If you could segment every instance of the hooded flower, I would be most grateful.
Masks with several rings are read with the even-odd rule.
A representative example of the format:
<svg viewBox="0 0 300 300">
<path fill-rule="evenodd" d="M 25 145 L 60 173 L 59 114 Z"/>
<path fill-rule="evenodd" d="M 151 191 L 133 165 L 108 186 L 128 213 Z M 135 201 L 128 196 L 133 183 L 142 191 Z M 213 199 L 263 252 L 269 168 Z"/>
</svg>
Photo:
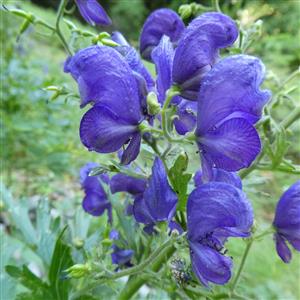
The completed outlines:
<svg viewBox="0 0 300 300">
<path fill-rule="evenodd" d="M 154 48 L 158 45 L 163 35 L 165 35 L 169 37 L 172 43 L 176 44 L 185 28 L 184 24 L 180 17 L 172 10 L 163 8 L 156 10 L 149 15 L 143 26 L 140 38 L 140 52 L 143 58 L 147 60 L 151 61 L 151 53 Z"/>
<path fill-rule="evenodd" d="M 172 68 L 174 56 L 174 51 L 172 43 L 170 41 L 169 37 L 163 36 L 158 46 L 152 50 L 152 59 L 155 64 L 157 74 L 156 85 L 158 96 L 159 102 L 163 105 L 166 95 L 167 90 L 171 87 L 172 81 Z M 172 104 L 177 106 L 177 112 L 178 118 L 174 120 L 175 129 L 179 134 L 183 135 L 190 131 L 194 129 L 196 125 L 196 118 L 197 104 L 189 101 L 187 101 L 180 97 L 177 96 L 172 99 Z"/>
<path fill-rule="evenodd" d="M 174 125 L 176 130 L 178 134 L 183 135 L 194 130 L 196 125 L 197 116 L 197 104 L 198 103 L 189 101 L 182 99 L 180 103 L 178 104 L 177 109 L 177 114 L 178 118 L 174 119 Z"/>
<path fill-rule="evenodd" d="M 166 172 L 162 161 L 158 158 L 156 158 L 152 168 L 152 174 L 149 180 L 140 179 L 120 174 L 114 176 L 111 181 L 111 189 L 112 193 L 123 191 L 127 192 L 133 195 L 135 199 L 134 200 L 132 211 L 137 222 L 147 225 L 147 228 L 152 228 L 158 222 L 167 221 L 173 226 L 170 226 L 171 230 L 175 228 L 171 222 L 171 220 L 175 213 L 177 201 L 177 197 L 176 194 L 169 185 Z"/>
<path fill-rule="evenodd" d="M 213 67 L 211 71 L 207 73 L 203 79 L 199 93 L 196 136 L 201 156 L 203 176 L 207 179 L 212 177 L 212 167 L 220 168 L 230 172 L 235 171 L 248 167 L 256 157 L 260 151 L 261 147 L 259 136 L 253 124 L 258 121 L 261 116 L 262 109 L 270 97 L 270 92 L 265 90 L 261 91 L 259 88 L 264 76 L 264 66 L 259 59 L 251 56 L 243 55 L 235 55 L 223 59 Z"/>
<path fill-rule="evenodd" d="M 107 210 L 108 216 L 111 222 L 111 205 L 107 198 L 107 196 L 103 188 L 102 184 L 104 183 L 108 184 L 108 179 L 107 175 L 93 176 L 89 176 L 90 171 L 94 168 L 99 166 L 95 163 L 90 162 L 81 168 L 80 173 L 80 180 L 83 191 L 84 189 L 85 195 L 82 204 L 83 209 L 88 213 L 94 216 L 99 216 L 103 214 L 105 210 Z"/>
<path fill-rule="evenodd" d="M 147 107 L 146 98 L 148 93 L 154 89 L 154 81 L 151 76 L 149 72 L 143 64 L 140 57 L 138 53 L 134 47 L 130 46 L 124 37 L 120 32 L 114 32 L 112 35 L 112 40 L 113 40 L 121 45 L 115 48 L 124 58 L 128 64 L 132 71 L 137 83 L 142 111 L 144 115 L 147 115 Z"/>
<path fill-rule="evenodd" d="M 174 82 L 181 90 L 181 96 L 190 100 L 197 100 L 200 86 L 200 82 L 203 77 L 211 68 L 218 58 L 218 49 L 227 47 L 233 44 L 238 35 L 238 30 L 233 20 L 229 17 L 220 13 L 212 12 L 210 13 L 205 13 L 193 20 L 187 28 L 179 41 L 175 52 L 172 76 Z"/>
<path fill-rule="evenodd" d="M 131 267 L 132 265 L 130 261 L 133 255 L 134 255 L 134 251 L 130 249 L 124 249 L 120 248 L 115 244 L 113 244 L 112 247 L 113 252 L 111 253 L 112 263 L 117 265 L 120 267 L 122 266 Z M 117 241 L 120 239 L 118 230 L 112 229 L 109 236 L 111 240 L 116 241 Z"/>
<path fill-rule="evenodd" d="M 211 183 L 202 184 L 191 193 L 188 199 L 187 206 L 187 215 L 188 239 L 190 247 L 190 253 L 193 271 L 201 282 L 206 286 L 211 282 L 218 284 L 225 284 L 231 277 L 232 260 L 223 253 L 224 245 L 228 237 L 249 237 L 250 231 L 253 221 L 253 212 L 250 203 L 243 192 L 230 184 L 218 182 L 209 182 Z"/>
<path fill-rule="evenodd" d="M 105 26 L 111 25 L 111 20 L 103 8 L 97 1 L 98 0 L 75 0 L 75 1 L 82 16 L 89 24 L 93 25 L 93 26 L 97 24 Z"/>
<path fill-rule="evenodd" d="M 240 178 L 237 173 L 233 172 L 228 172 L 224 170 L 220 169 L 217 169 L 213 168 L 212 171 L 212 178 L 209 180 L 212 182 L 222 182 L 230 184 L 242 190 L 242 182 Z M 198 187 L 206 182 L 203 181 L 203 175 L 201 171 L 197 171 L 195 174 L 194 179 L 195 186 Z"/>
<path fill-rule="evenodd" d="M 95 151 L 101 153 L 109 153 L 117 151 L 124 145 L 129 142 L 129 144 L 123 153 L 121 163 L 128 164 L 136 158 L 139 152 L 141 140 L 141 136 L 139 132 L 138 126 L 143 119 L 142 109 L 139 95 L 139 91 L 135 77 L 130 67 L 123 57 L 115 50 L 109 47 L 103 46 L 92 46 L 78 52 L 72 57 L 68 59 L 65 65 L 65 71 L 70 72 L 78 84 L 82 102 L 81 107 L 83 107 L 88 103 L 92 101 L 95 105 L 85 113 L 81 121 L 80 128 L 80 137 L 83 144 L 91 151 Z"/>
<path fill-rule="evenodd" d="M 281 197 L 277 205 L 276 210 L 275 217 L 273 222 L 276 232 L 274 236 L 276 243 L 276 249 L 278 254 L 282 260 L 286 263 L 291 262 L 292 254 L 287 244 L 287 241 L 295 250 L 300 251 L 300 179 L 290 187 Z"/>
</svg>

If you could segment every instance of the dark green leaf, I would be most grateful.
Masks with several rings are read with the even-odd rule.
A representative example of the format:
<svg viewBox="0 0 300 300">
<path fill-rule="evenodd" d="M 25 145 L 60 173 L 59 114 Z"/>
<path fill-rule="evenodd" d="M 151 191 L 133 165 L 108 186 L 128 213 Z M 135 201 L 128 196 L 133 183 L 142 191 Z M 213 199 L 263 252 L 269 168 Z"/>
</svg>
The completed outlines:
<svg viewBox="0 0 300 300">
<path fill-rule="evenodd" d="M 66 226 L 59 235 L 56 242 L 52 257 L 51 262 L 49 273 L 49 280 L 52 291 L 56 298 L 61 300 L 68 299 L 68 294 L 70 287 L 70 282 L 63 278 L 63 271 L 67 269 L 73 265 L 71 254 L 71 248 L 62 239 L 65 231 L 67 228 Z"/>
<path fill-rule="evenodd" d="M 5 266 L 5 268 L 6 271 L 10 276 L 14 278 L 18 278 L 22 276 L 22 270 L 19 268 L 15 266 L 9 265 Z"/>
</svg>

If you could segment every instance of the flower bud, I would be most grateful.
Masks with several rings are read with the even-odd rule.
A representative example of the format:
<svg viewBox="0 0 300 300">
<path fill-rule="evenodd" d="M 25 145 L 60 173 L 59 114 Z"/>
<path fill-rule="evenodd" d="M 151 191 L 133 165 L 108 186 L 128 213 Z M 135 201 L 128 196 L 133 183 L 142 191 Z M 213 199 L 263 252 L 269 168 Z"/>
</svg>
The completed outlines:
<svg viewBox="0 0 300 300">
<path fill-rule="evenodd" d="M 155 115 L 159 113 L 161 108 L 161 107 L 158 101 L 157 96 L 154 92 L 150 92 L 147 96 L 147 103 L 148 111 L 150 115 Z"/>
<path fill-rule="evenodd" d="M 75 278 L 80 278 L 90 273 L 91 269 L 91 266 L 88 264 L 76 264 L 66 270 L 68 277 Z"/>
<path fill-rule="evenodd" d="M 83 247 L 84 243 L 84 242 L 81 238 L 77 237 L 75 237 L 73 241 L 73 245 L 74 245 L 76 249 L 81 249 Z"/>
<path fill-rule="evenodd" d="M 182 19 L 186 19 L 190 17 L 192 14 L 192 9 L 191 5 L 187 4 L 185 4 L 180 6 L 178 11 Z"/>
</svg>

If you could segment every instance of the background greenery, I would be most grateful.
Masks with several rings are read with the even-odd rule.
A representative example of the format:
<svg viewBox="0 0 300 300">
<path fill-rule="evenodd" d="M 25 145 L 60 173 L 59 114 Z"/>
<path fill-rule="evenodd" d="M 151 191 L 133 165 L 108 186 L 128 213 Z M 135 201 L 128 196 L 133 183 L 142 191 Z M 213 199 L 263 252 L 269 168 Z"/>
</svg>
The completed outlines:
<svg viewBox="0 0 300 300">
<path fill-rule="evenodd" d="M 79 239 L 90 239 L 92 245 L 94 233 L 98 234 L 98 240 L 106 221 L 105 217 L 92 218 L 82 212 L 80 204 L 83 195 L 78 184 L 78 172 L 80 167 L 88 161 L 101 162 L 106 156 L 90 153 L 81 145 L 78 135 L 78 128 L 83 111 L 79 109 L 78 99 L 70 98 L 65 104 L 63 96 L 51 101 L 51 93 L 44 90 L 48 85 L 66 86 L 76 93 L 76 87 L 70 76 L 61 72 L 66 55 L 57 39 L 41 28 L 29 27 L 21 37 L 17 38 L 22 20 L 1 10 L 1 160 L 1 178 L 6 188 L 1 187 L 1 278 L 1 300 L 14 299 L 17 293 L 22 293 L 19 299 L 50 299 L 46 289 L 30 298 L 26 294 L 28 290 L 41 284 L 37 278 L 25 279 L 31 277 L 16 270 L 10 270 L 15 276 L 10 278 L 4 271 L 4 265 L 26 266 L 43 280 L 51 263 L 51 255 L 59 232 L 64 224 L 69 224 L 71 231 L 66 247 L 72 247 L 72 259 L 76 262 L 80 261 L 79 255 L 74 248 Z M 259 18 L 263 20 L 262 36 L 251 45 L 247 52 L 261 57 L 268 69 L 268 78 L 266 85 L 276 91 L 286 76 L 299 67 L 300 61 L 299 27 L 300 13 L 300 1 L 233 1 L 220 1 L 222 10 L 238 20 L 246 27 Z M 249 256 L 238 292 L 252 299 L 300 299 L 300 262 L 298 253 L 294 253 L 294 258 L 289 265 L 282 263 L 276 254 L 272 237 L 268 237 L 255 244 Z M 254 206 L 258 225 L 264 228 L 272 221 L 275 206 L 282 192 L 296 180 L 298 176 L 266 170 L 253 172 L 244 182 L 245 189 Z M 189 1 L 107 0 L 100 3 L 107 8 L 114 24 L 108 31 L 116 29 L 122 31 L 132 44 L 137 45 L 139 32 L 145 18 L 155 8 L 166 6 L 176 9 Z M 15 5 L 32 12 L 53 23 L 55 19 L 55 9 L 58 1 L 36 1 L 34 5 L 29 1 L 3 1 L 8 6 Z M 300 164 L 299 143 L 299 121 L 289 129 L 286 139 L 290 144 L 286 156 L 295 163 Z M 274 110 L 274 118 L 279 121 L 284 119 L 299 99 L 299 89 L 290 94 L 290 98 L 280 97 L 278 108 Z M 230 241 L 228 248 L 236 267 L 245 245 L 242 240 Z M 166 299 L 167 294 L 151 290 L 146 299 Z M 101 295 L 112 295 L 118 288 L 114 286 L 102 289 Z M 73 20 L 77 25 L 89 30 L 94 30 L 84 24 L 77 13 L 78 19 Z M 289 84 L 291 88 L 297 83 L 297 78 Z M 200 2 L 209 5 L 209 0 Z M 95 31 L 104 30 L 96 27 Z"/>
</svg>

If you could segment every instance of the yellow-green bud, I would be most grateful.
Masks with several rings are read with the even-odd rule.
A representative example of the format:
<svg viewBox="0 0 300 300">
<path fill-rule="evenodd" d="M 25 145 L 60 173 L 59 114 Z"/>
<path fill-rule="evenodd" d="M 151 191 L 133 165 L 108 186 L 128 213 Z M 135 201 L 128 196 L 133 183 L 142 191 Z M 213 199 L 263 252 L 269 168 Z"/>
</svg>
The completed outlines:
<svg viewBox="0 0 300 300">
<path fill-rule="evenodd" d="M 88 264 L 76 264 L 66 270 L 68 276 L 72 278 L 80 278 L 90 273 L 91 269 L 91 266 Z"/>
<path fill-rule="evenodd" d="M 150 92 L 147 96 L 147 103 L 148 111 L 150 115 L 155 115 L 159 113 L 161 108 L 160 103 L 158 101 L 157 96 L 154 92 Z"/>
<path fill-rule="evenodd" d="M 80 249 L 84 246 L 84 242 L 81 238 L 77 237 L 76 236 L 73 240 L 73 243 L 76 249 Z"/>
<path fill-rule="evenodd" d="M 192 14 L 192 9 L 191 5 L 187 4 L 185 4 L 180 6 L 178 11 L 182 19 L 186 19 L 190 17 Z"/>
</svg>

